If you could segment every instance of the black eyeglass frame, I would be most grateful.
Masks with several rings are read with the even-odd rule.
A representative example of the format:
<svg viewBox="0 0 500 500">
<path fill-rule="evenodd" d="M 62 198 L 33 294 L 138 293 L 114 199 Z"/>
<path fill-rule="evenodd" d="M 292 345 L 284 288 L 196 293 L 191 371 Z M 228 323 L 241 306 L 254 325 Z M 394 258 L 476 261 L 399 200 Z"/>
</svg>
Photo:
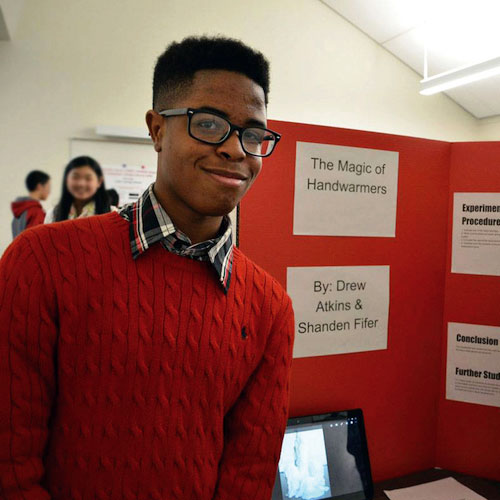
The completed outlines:
<svg viewBox="0 0 500 500">
<path fill-rule="evenodd" d="M 269 157 L 274 151 L 277 144 L 281 138 L 281 135 L 267 128 L 258 126 L 244 127 L 240 127 L 233 124 L 223 116 L 215 112 L 203 109 L 187 108 L 178 108 L 174 109 L 169 109 L 160 111 L 159 114 L 165 117 L 188 115 L 188 134 L 194 139 L 200 142 L 213 145 L 218 145 L 223 143 L 232 135 L 233 131 L 238 131 L 237 135 L 241 146 L 244 152 L 252 156 L 261 157 Z M 221 140 L 214 142 L 206 141 L 194 136 L 191 132 L 191 118 L 198 113 L 204 113 L 214 115 L 222 119 L 229 124 L 229 129 L 225 136 Z M 254 128 L 266 131 L 272 134 L 275 138 L 274 144 L 270 152 L 264 155 L 250 152 L 245 147 L 243 143 L 243 133 L 248 129 L 254 129 Z"/>
</svg>

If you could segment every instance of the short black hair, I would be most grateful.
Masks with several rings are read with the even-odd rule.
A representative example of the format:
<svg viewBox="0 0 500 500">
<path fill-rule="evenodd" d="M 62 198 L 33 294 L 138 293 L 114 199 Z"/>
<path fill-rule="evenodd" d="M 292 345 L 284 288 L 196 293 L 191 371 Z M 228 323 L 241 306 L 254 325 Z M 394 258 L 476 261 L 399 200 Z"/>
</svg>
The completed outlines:
<svg viewBox="0 0 500 500">
<path fill-rule="evenodd" d="M 251 48 L 239 40 L 219 36 L 215 37 L 201 36 L 203 37 L 188 37 L 179 42 L 172 42 L 159 57 L 154 70 L 153 85 L 153 108 L 158 112 L 160 107 L 168 105 L 186 91 L 192 83 L 196 72 L 202 70 L 223 70 L 232 71 L 243 74 L 263 88 L 266 106 L 267 105 L 269 88 L 269 63 L 263 54 Z"/>
<path fill-rule="evenodd" d="M 115 189 L 111 188 L 106 190 L 106 193 L 108 197 L 110 205 L 113 206 L 118 207 L 119 205 L 119 194 Z"/>
<path fill-rule="evenodd" d="M 27 176 L 25 180 L 25 184 L 28 191 L 31 192 L 35 191 L 38 185 L 40 184 L 44 185 L 50 180 L 50 176 L 44 172 L 39 170 L 35 170 L 30 172 Z"/>
</svg>

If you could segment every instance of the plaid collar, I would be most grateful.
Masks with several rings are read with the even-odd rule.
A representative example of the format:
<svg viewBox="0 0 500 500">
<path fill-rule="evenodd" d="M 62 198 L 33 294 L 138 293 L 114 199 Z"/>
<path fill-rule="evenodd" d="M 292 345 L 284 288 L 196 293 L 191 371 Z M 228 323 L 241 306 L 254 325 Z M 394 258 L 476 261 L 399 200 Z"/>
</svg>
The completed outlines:
<svg viewBox="0 0 500 500">
<path fill-rule="evenodd" d="M 129 222 L 129 231 L 132 256 L 135 259 L 155 243 L 160 242 L 169 251 L 178 255 L 202 261 L 208 261 L 213 265 L 226 294 L 229 288 L 234 255 L 233 254 L 232 229 L 229 217 L 225 216 L 218 234 L 215 238 L 193 245 L 187 235 L 176 229 L 171 219 L 155 197 L 152 183 L 136 202 L 125 205 L 118 213 Z"/>
</svg>

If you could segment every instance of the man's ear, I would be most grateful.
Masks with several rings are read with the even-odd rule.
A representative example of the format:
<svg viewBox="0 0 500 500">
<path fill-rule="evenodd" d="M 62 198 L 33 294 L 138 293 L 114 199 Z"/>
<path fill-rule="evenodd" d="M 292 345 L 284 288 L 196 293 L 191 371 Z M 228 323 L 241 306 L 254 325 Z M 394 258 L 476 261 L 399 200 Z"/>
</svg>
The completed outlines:
<svg viewBox="0 0 500 500">
<path fill-rule="evenodd" d="M 160 153 L 161 149 L 161 142 L 163 134 L 162 126 L 164 122 L 163 117 L 153 110 L 148 110 L 145 117 L 149 132 L 149 134 L 153 142 L 155 151 Z"/>
</svg>

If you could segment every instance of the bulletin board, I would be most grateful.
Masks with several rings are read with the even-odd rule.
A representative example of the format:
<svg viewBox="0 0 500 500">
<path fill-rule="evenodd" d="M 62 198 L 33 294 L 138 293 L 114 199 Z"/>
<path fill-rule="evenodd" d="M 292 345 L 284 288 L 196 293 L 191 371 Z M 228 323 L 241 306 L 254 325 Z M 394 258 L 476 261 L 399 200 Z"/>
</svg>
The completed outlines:
<svg viewBox="0 0 500 500">
<path fill-rule="evenodd" d="M 71 158 L 79 156 L 89 156 L 97 160 L 103 169 L 105 179 L 106 189 L 114 189 L 118 192 L 121 205 L 135 201 L 146 188 L 154 181 L 156 174 L 157 155 L 150 142 L 144 143 L 118 141 L 71 139 L 70 154 Z"/>
</svg>

